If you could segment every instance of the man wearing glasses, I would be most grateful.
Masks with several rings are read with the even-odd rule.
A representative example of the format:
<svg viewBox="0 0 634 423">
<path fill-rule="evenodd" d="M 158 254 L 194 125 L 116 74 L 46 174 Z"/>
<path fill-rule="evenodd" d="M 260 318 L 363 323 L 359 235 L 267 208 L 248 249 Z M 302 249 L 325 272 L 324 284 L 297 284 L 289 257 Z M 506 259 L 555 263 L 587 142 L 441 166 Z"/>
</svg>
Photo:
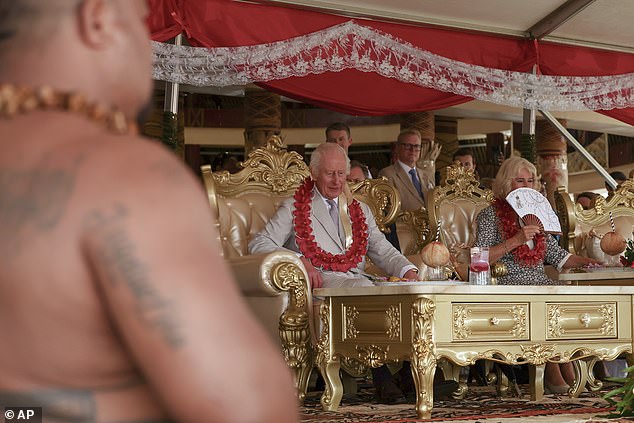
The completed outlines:
<svg viewBox="0 0 634 423">
<path fill-rule="evenodd" d="M 384 176 L 391 181 L 399 192 L 401 199 L 401 207 L 403 211 L 413 211 L 425 206 L 425 193 L 434 188 L 434 182 L 416 166 L 421 154 L 422 143 L 420 131 L 414 129 L 405 129 L 400 132 L 397 138 L 395 153 L 397 159 L 395 163 L 383 169 L 379 172 L 379 176 Z"/>
</svg>

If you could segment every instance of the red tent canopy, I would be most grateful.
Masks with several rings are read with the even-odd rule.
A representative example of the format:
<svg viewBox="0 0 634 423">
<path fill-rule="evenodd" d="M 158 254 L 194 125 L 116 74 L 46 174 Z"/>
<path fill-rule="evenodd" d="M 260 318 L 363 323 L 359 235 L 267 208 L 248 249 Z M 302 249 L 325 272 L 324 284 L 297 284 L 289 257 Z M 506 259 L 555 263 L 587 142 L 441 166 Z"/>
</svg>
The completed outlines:
<svg viewBox="0 0 634 423">
<path fill-rule="evenodd" d="M 408 42 L 417 47 L 444 57 L 471 64 L 512 71 L 529 72 L 536 63 L 540 72 L 545 75 L 600 76 L 634 72 L 634 55 L 591 48 L 548 43 L 510 37 L 437 28 L 364 20 L 363 25 L 385 32 Z M 219 0 L 150 0 L 151 14 L 148 21 L 154 41 L 165 41 L 182 32 L 193 46 L 218 47 L 246 46 L 273 42 L 307 34 L 348 21 L 348 18 L 332 14 L 265 5 Z M 375 74 L 348 69 L 340 72 L 327 72 L 322 74 L 290 78 L 258 84 L 269 90 L 308 103 L 332 110 L 354 115 L 379 115 L 438 109 L 470 101 L 470 98 L 405 83 Z M 634 108 L 598 111 L 629 124 L 634 124 Z"/>
</svg>

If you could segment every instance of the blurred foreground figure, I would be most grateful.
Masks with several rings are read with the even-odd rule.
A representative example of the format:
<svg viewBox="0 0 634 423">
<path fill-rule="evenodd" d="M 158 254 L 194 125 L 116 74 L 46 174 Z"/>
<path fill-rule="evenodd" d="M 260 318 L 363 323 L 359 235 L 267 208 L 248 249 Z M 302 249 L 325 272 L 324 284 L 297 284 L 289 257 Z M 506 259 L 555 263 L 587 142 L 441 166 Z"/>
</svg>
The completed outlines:
<svg viewBox="0 0 634 423">
<path fill-rule="evenodd" d="M 250 315 L 221 257 L 209 208 L 199 183 L 171 153 L 158 143 L 137 137 L 133 121 L 146 106 L 151 93 L 151 49 L 145 23 L 148 5 L 142 0 L 0 0 L 0 241 L 0 409 L 9 406 L 43 407 L 44 422 L 296 422 L 297 413 L 290 375 L 279 354 Z"/>
</svg>

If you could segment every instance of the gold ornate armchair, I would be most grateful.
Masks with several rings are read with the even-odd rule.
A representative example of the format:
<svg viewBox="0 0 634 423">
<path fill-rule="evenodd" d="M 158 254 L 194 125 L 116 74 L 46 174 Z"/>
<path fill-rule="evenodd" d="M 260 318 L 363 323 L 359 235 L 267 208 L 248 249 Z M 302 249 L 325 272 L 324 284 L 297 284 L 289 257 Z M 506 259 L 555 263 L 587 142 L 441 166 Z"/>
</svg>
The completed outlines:
<svg viewBox="0 0 634 423">
<path fill-rule="evenodd" d="M 573 203 L 569 193 L 561 186 L 555 193 L 555 203 L 563 234 L 560 243 L 562 247 L 573 253 L 590 257 L 603 261 L 607 258 L 600 249 L 598 238 L 590 236 L 590 232 L 593 231 L 600 236 L 612 230 L 610 219 L 610 211 L 612 214 L 616 231 L 622 235 L 626 240 L 633 236 L 634 224 L 634 179 L 630 179 L 621 184 L 608 199 L 598 196 L 595 200 L 592 208 L 588 210 L 583 210 L 580 205 Z"/>
<path fill-rule="evenodd" d="M 318 320 L 313 314 L 312 299 L 306 271 L 301 261 L 294 253 L 283 251 L 254 255 L 248 255 L 248 243 L 275 213 L 282 201 L 293 195 L 296 189 L 309 174 L 309 169 L 297 152 L 288 152 L 279 137 L 275 136 L 270 138 L 266 146 L 252 151 L 238 173 L 212 172 L 209 165 L 202 166 L 201 170 L 210 205 L 216 217 L 223 257 L 227 260 L 244 297 L 256 316 L 272 337 L 280 343 L 284 358 L 293 372 L 300 401 L 304 399 L 309 376 L 313 366 L 314 347 L 316 343 L 315 324 Z M 369 205 L 375 216 L 379 228 L 384 229 L 393 222 L 399 210 L 400 202 L 397 191 L 385 180 L 379 179 L 366 181 L 350 186 L 353 196 Z"/>
<path fill-rule="evenodd" d="M 494 200 L 492 191 L 480 187 L 473 171 L 465 169 L 461 164 L 453 164 L 443 169 L 442 183 L 429 193 L 427 200 L 427 205 L 429 218 L 430 234 L 428 241 L 434 240 L 438 231 L 440 241 L 446 245 L 454 258 L 455 269 L 462 280 L 466 279 L 469 260 L 469 249 L 475 242 L 477 224 L 476 219 L 480 211 L 490 205 Z"/>
</svg>

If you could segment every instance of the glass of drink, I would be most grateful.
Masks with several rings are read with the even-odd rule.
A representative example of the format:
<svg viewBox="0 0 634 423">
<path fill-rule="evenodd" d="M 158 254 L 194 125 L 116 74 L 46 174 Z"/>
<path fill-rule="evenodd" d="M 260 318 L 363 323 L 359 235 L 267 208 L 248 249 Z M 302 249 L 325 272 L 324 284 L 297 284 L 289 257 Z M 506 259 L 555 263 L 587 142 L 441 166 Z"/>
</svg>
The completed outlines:
<svg viewBox="0 0 634 423">
<path fill-rule="evenodd" d="M 489 249 L 488 247 L 472 247 L 470 251 L 469 283 L 479 285 L 486 285 L 490 283 Z"/>
</svg>

